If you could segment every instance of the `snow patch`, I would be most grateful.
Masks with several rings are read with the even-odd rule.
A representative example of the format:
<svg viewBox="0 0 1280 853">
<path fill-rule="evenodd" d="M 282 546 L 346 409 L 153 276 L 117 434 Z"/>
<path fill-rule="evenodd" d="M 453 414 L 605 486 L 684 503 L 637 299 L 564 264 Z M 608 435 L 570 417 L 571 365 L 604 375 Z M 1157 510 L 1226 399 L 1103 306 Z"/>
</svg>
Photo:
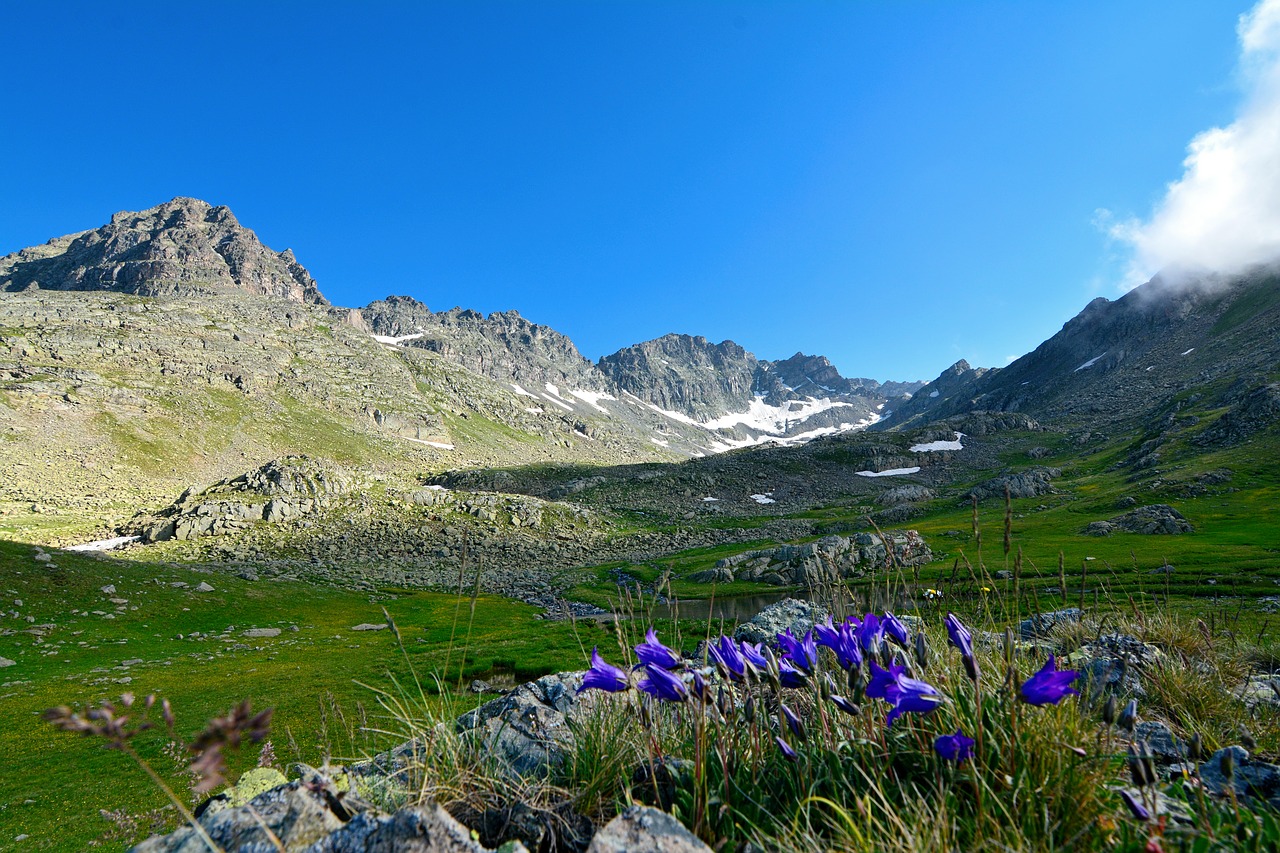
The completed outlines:
<svg viewBox="0 0 1280 853">
<path fill-rule="evenodd" d="M 455 450 L 455 445 L 446 443 L 405 437 L 409 441 L 429 446 L 443 450 Z"/>
<path fill-rule="evenodd" d="M 607 414 L 608 410 L 598 404 L 601 399 L 606 400 L 615 401 L 618 399 L 607 393 L 593 391 L 582 389 L 571 389 L 570 394 L 579 399 L 585 402 L 594 408 Z"/>
<path fill-rule="evenodd" d="M 425 332 L 419 332 L 413 334 L 398 336 L 372 335 L 372 337 L 378 342 L 389 345 L 399 345 L 403 342 L 420 338 L 425 336 Z"/>
<path fill-rule="evenodd" d="M 906 475 L 918 473 L 921 470 L 919 466 L 905 468 L 889 469 L 880 472 L 866 471 L 862 471 L 856 472 L 857 475 L 867 477 L 880 477 Z"/>
<path fill-rule="evenodd" d="M 530 392 L 517 383 L 512 383 L 512 388 L 517 395 L 531 397 L 536 399 L 536 395 Z"/>
<path fill-rule="evenodd" d="M 1091 367 L 1103 357 L 1107 354 L 1104 351 L 1104 353 L 1089 360 L 1083 363 L 1079 366 L 1072 371 L 1077 372 Z"/>
<path fill-rule="evenodd" d="M 432 484 L 425 487 L 428 490 L 445 492 L 449 491 L 445 486 Z"/>
<path fill-rule="evenodd" d="M 927 395 L 931 398 L 935 398 L 939 397 L 940 393 L 938 390 L 933 390 Z"/>
<path fill-rule="evenodd" d="M 137 535 L 129 535 L 94 541 L 67 547 L 63 550 L 78 552 L 102 552 L 116 549 L 132 542 L 139 541 L 141 537 Z"/>
<path fill-rule="evenodd" d="M 717 502 L 720 500 L 717 498 L 708 496 L 708 497 L 701 498 L 703 502 Z"/>
<path fill-rule="evenodd" d="M 661 447 L 665 448 L 669 448 L 669 442 L 664 440 L 659 439 L 654 437 L 650 437 L 650 441 L 654 444 Z"/>
<path fill-rule="evenodd" d="M 761 494 L 753 494 L 749 497 L 760 505 L 774 504 L 778 501 L 771 497 L 772 492 Z"/>
<path fill-rule="evenodd" d="M 1196 349 L 1193 347 L 1180 354 L 1184 356 L 1188 355 Z"/>
<path fill-rule="evenodd" d="M 524 411 L 531 414 L 543 414 L 544 412 L 543 408 L 533 407 L 524 408 Z"/>
<path fill-rule="evenodd" d="M 958 450 L 963 450 L 961 440 L 964 436 L 964 433 L 956 432 L 956 439 L 952 441 L 940 440 L 913 445 L 910 449 L 911 452 L 924 452 Z"/>
</svg>

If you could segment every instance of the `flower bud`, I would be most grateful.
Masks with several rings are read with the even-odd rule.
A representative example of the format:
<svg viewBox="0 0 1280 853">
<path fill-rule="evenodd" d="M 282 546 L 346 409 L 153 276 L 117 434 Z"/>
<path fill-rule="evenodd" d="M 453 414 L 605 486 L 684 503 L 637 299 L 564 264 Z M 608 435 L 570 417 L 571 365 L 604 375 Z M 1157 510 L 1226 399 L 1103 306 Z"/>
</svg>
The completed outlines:
<svg viewBox="0 0 1280 853">
<path fill-rule="evenodd" d="M 1101 718 L 1105 725 L 1110 726 L 1114 724 L 1116 719 L 1116 700 L 1114 694 L 1108 695 L 1108 697 L 1101 710 Z"/>
<path fill-rule="evenodd" d="M 1138 719 L 1137 713 L 1138 707 L 1136 699 L 1131 699 L 1124 707 L 1119 716 L 1117 721 L 1120 728 L 1132 734 L 1135 730 Z"/>
<path fill-rule="evenodd" d="M 914 642 L 914 651 L 916 663 L 922 671 L 926 669 L 929 661 L 929 652 L 923 631 L 916 634 Z"/>
<path fill-rule="evenodd" d="M 1201 735 L 1198 732 L 1193 734 L 1188 743 L 1188 758 L 1194 762 L 1199 762 L 1204 755 L 1203 740 Z"/>
</svg>

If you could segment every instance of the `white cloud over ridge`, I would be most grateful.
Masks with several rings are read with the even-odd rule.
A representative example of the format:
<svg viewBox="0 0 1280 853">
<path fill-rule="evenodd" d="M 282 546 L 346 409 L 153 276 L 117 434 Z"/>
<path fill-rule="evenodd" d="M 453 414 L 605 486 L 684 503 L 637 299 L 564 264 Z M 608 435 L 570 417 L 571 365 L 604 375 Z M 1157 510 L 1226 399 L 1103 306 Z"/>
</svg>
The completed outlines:
<svg viewBox="0 0 1280 853">
<path fill-rule="evenodd" d="M 1182 176 L 1168 186 L 1166 194 L 1146 221 L 1137 219 L 1107 225 L 1109 235 L 1131 246 L 1132 252 L 1126 287 L 1136 286 L 1161 270 L 1173 273 L 1214 272 L 1228 274 L 1280 257 L 1280 0 L 1263 0 L 1240 18 L 1237 29 L 1241 50 L 1239 67 L 1245 95 L 1234 122 L 1225 127 L 1214 127 L 1199 134 L 1190 142 Z"/>
</svg>

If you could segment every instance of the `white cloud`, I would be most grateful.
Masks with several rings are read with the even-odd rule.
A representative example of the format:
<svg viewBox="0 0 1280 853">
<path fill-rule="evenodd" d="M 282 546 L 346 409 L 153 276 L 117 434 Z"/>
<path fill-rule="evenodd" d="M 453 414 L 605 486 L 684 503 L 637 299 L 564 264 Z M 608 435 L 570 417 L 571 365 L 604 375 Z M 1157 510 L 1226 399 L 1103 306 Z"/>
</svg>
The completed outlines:
<svg viewBox="0 0 1280 853">
<path fill-rule="evenodd" d="M 1245 94 L 1235 120 L 1226 127 L 1214 127 L 1199 134 L 1190 142 L 1182 176 L 1170 185 L 1149 219 L 1109 222 L 1105 212 L 1099 221 L 1111 235 L 1132 247 L 1127 286 L 1138 285 L 1160 270 L 1233 273 L 1258 263 L 1280 259 L 1280 0 L 1263 0 L 1240 18 L 1237 29 L 1241 48 L 1239 67 Z"/>
</svg>

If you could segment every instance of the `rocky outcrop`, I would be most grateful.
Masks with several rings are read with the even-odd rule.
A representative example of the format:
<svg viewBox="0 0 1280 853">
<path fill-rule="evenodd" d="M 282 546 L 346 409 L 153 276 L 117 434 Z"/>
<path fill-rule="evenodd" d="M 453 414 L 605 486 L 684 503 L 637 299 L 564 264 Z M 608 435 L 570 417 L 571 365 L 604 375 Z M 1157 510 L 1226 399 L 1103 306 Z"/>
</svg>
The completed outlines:
<svg viewBox="0 0 1280 853">
<path fill-rule="evenodd" d="M 442 312 L 434 312 L 417 300 L 406 296 L 388 296 L 361 309 L 361 316 L 373 334 L 397 340 L 401 345 L 433 352 L 476 373 L 504 383 L 514 383 L 532 393 L 541 394 L 548 382 L 558 387 L 558 397 L 566 397 L 573 389 L 603 392 L 613 391 L 612 385 L 578 350 L 569 338 L 553 329 L 527 320 L 515 311 L 495 312 L 486 316 L 476 311 L 457 308 Z"/>
<path fill-rule="evenodd" d="M 579 703 L 577 688 L 581 685 L 582 673 L 572 672 L 550 675 L 522 685 L 503 697 L 493 700 L 462 716 L 457 723 L 458 730 L 479 742 L 486 753 L 500 760 L 509 771 L 517 775 L 543 775 L 563 762 L 572 735 L 569 722 Z"/>
<path fill-rule="evenodd" d="M 711 849 L 695 836 L 671 815 L 648 806 L 632 806 L 613 819 L 596 833 L 587 849 L 587 853 L 710 853 Z"/>
<path fill-rule="evenodd" d="M 1106 536 L 1116 532 L 1127 532 L 1148 535 L 1168 534 L 1173 535 L 1191 533 L 1194 529 L 1184 516 L 1171 506 L 1160 504 L 1141 507 L 1106 521 L 1091 522 L 1082 532 L 1087 535 L 1096 536 Z"/>
<path fill-rule="evenodd" d="M 246 528 L 257 522 L 280 523 L 313 513 L 350 489 L 353 483 L 352 476 L 335 464 L 300 456 L 291 456 L 269 462 L 259 468 L 200 490 L 188 489 L 171 505 L 153 516 L 145 515 L 134 519 L 130 526 L 146 542 L 192 539 L 208 535 L 219 535 Z"/>
<path fill-rule="evenodd" d="M 796 637 L 801 637 L 815 625 L 825 620 L 829 614 L 825 608 L 805 600 L 788 598 L 765 608 L 749 621 L 738 626 L 734 634 L 735 639 L 746 642 L 772 644 L 776 642 L 777 635 L 789 631 Z"/>
<path fill-rule="evenodd" d="M 966 497 L 977 497 L 980 502 L 992 498 L 1004 498 L 1007 489 L 1011 498 L 1024 498 L 1035 497 L 1053 492 L 1052 480 L 1061 476 L 1061 469 L 1049 467 L 1035 467 L 1023 472 L 1006 474 L 991 479 L 971 489 Z"/>
<path fill-rule="evenodd" d="M 1194 439 L 1195 444 L 1205 446 L 1221 446 L 1239 443 L 1256 433 L 1274 425 L 1280 417 L 1280 383 L 1270 383 L 1253 389 L 1238 399 L 1226 413 Z"/>
<path fill-rule="evenodd" d="M 724 413 L 744 410 L 754 394 L 759 363 L 755 356 L 731 340 L 712 345 L 705 337 L 670 334 L 657 339 L 633 345 L 601 359 L 598 367 L 622 389 L 665 410 L 681 412 L 700 420 L 709 420 Z"/>
<path fill-rule="evenodd" d="M 42 246 L 23 250 L 0 259 L 0 288 L 9 291 L 34 289 L 110 291 L 148 296 L 175 296 L 237 291 L 292 301 L 327 305 L 314 280 L 288 249 L 278 253 L 266 248 L 252 231 L 241 226 L 227 207 L 215 207 L 196 199 L 181 197 L 139 213 L 119 212 L 102 228 L 51 240 Z"/>
<path fill-rule="evenodd" d="M 858 577 L 885 566 L 890 548 L 894 565 L 901 566 L 923 565 L 933 560 L 933 555 L 925 540 L 914 530 L 885 532 L 889 548 L 879 534 L 861 533 L 846 537 L 832 535 L 804 545 L 785 545 L 773 548 L 753 550 L 719 560 L 714 567 L 716 581 L 746 580 L 783 585 L 796 585 L 815 587 L 839 578 Z M 701 572 L 702 582 L 708 582 L 706 574 Z"/>
</svg>

